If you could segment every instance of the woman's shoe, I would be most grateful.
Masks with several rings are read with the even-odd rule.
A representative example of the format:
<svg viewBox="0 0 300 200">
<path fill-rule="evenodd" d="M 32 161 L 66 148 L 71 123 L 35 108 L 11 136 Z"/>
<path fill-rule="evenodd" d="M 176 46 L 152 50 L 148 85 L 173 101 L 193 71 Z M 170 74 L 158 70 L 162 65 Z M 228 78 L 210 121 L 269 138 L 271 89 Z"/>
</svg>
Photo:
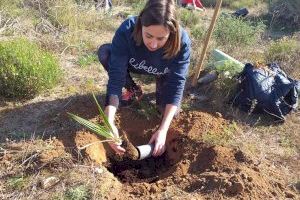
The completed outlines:
<svg viewBox="0 0 300 200">
<path fill-rule="evenodd" d="M 130 106 L 133 102 L 138 102 L 142 99 L 143 95 L 143 94 L 142 90 L 140 86 L 135 86 L 129 89 L 127 89 L 122 93 L 121 102 L 121 106 L 126 107 L 126 106 Z"/>
</svg>

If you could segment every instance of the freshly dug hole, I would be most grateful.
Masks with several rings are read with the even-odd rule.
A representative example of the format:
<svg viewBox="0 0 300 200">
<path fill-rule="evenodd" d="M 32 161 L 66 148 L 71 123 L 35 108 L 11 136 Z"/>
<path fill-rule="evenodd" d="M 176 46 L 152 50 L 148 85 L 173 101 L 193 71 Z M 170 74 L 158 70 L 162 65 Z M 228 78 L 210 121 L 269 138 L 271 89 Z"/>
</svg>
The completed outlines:
<svg viewBox="0 0 300 200">
<path fill-rule="evenodd" d="M 126 183 L 141 183 L 139 182 L 151 183 L 155 182 L 163 178 L 170 176 L 175 169 L 175 165 L 174 164 L 180 161 L 182 156 L 182 153 L 178 151 L 175 146 L 175 142 L 179 139 L 179 135 L 173 134 L 172 137 L 168 137 L 166 144 L 167 148 L 166 152 L 162 156 L 156 157 L 152 157 L 142 160 L 134 160 L 127 156 L 123 159 L 119 161 L 113 158 L 110 158 L 106 166 L 113 174 L 119 178 L 121 182 Z"/>
</svg>

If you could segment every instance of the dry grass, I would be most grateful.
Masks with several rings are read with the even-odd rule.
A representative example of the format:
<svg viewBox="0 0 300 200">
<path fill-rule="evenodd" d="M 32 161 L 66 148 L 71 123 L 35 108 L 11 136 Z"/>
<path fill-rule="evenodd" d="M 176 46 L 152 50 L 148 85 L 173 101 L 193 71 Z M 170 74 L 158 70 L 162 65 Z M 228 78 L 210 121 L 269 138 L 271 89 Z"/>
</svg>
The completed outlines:
<svg viewBox="0 0 300 200">
<path fill-rule="evenodd" d="M 54 138 L 43 141 L 43 140 L 32 138 L 33 139 L 21 142 L 7 141 L 0 149 L 0 155 L 1 159 L 0 164 L 1 173 L 0 174 L 0 183 L 1 189 L 0 198 L 3 199 L 91 199 L 98 199 L 108 195 L 111 187 L 116 189 L 120 188 L 120 184 L 114 176 L 103 167 L 83 165 L 79 159 L 74 162 L 72 157 L 65 150 L 63 146 L 62 147 L 61 155 L 52 155 L 55 157 L 51 157 L 51 151 L 58 152 L 57 140 Z M 41 182 L 50 177 L 56 177 L 60 181 L 55 185 L 58 187 L 50 187 L 45 190 L 41 187 Z"/>
<path fill-rule="evenodd" d="M 87 7 L 82 5 L 77 5 L 74 1 L 70 0 L 57 1 L 57 0 L 50 1 L 36 0 L 38 1 L 28 0 L 23 2 L 23 4 L 17 4 L 12 7 L 4 7 L 10 3 L 8 3 L 3 5 L 3 10 L 0 9 L 0 32 L 7 37 L 12 37 L 24 35 L 32 40 L 39 41 L 43 48 L 54 51 L 56 53 L 66 52 L 66 50 L 76 53 L 84 51 L 94 51 L 100 43 L 104 41 L 110 41 L 113 34 L 118 24 L 111 20 L 111 16 L 114 13 L 106 13 L 103 11 L 98 11 L 92 6 Z M 9 9 L 16 9 L 20 10 L 16 17 L 12 15 Z"/>
</svg>

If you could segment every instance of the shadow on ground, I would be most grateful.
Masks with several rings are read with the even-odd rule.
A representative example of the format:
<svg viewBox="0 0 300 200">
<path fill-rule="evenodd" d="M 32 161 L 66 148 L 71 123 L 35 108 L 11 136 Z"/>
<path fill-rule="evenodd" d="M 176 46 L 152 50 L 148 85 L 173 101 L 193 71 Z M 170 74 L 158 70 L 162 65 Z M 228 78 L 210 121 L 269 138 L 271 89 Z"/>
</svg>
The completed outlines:
<svg viewBox="0 0 300 200">
<path fill-rule="evenodd" d="M 68 111 L 86 118 L 91 118 L 97 115 L 97 110 L 96 105 L 93 101 L 92 95 L 75 95 L 64 99 L 58 99 L 51 101 L 44 101 L 2 111 L 0 111 L 0 142 L 3 142 L 6 138 L 15 140 L 19 140 L 33 138 L 47 138 L 50 136 L 57 136 L 74 132 L 78 126 L 68 118 L 67 113 Z M 104 101 L 104 95 L 98 95 L 97 97 L 101 105 Z"/>
</svg>

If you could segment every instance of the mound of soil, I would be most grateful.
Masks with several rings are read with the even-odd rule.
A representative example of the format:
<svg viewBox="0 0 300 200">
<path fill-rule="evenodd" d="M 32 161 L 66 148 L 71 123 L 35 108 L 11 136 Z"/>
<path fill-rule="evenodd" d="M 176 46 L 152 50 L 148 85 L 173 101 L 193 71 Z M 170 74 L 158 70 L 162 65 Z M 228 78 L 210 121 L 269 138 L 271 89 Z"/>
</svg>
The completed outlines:
<svg viewBox="0 0 300 200">
<path fill-rule="evenodd" d="M 190 112 L 182 113 L 178 118 L 174 120 L 169 130 L 166 143 L 167 147 L 166 152 L 161 156 L 156 158 L 152 157 L 144 160 L 135 160 L 135 158 L 124 157 L 120 160 L 115 158 L 108 146 L 100 142 L 99 138 L 93 134 L 87 131 L 77 131 L 73 138 L 61 138 L 68 141 L 58 141 L 52 142 L 52 145 L 57 145 L 57 152 L 53 152 L 56 148 L 51 148 L 51 151 L 47 151 L 41 156 L 40 162 L 49 163 L 58 156 L 62 156 L 63 144 L 71 145 L 70 140 L 74 140 L 74 145 L 87 163 L 91 162 L 106 168 L 111 175 L 104 179 L 105 183 L 110 183 L 110 193 L 115 193 L 114 198 L 117 199 L 140 198 L 145 199 L 167 199 L 171 198 L 184 199 L 270 199 L 283 199 L 287 197 L 295 197 L 278 177 L 274 170 L 265 170 L 267 166 L 261 164 L 257 165 L 251 158 L 238 149 L 234 149 L 221 146 L 214 146 L 204 143 L 201 139 L 202 134 L 209 132 L 216 134 L 221 134 L 228 122 L 219 115 L 213 115 L 208 113 L 198 112 Z M 134 145 L 141 145 L 147 143 L 153 133 L 157 128 L 160 122 L 159 117 L 148 121 L 129 109 L 120 109 L 117 119 L 117 124 L 128 136 L 129 141 Z M 114 185 L 119 188 L 114 191 Z M 105 198 L 110 199 L 111 195 Z"/>
<path fill-rule="evenodd" d="M 107 161 L 106 151 L 103 144 L 99 138 L 94 134 L 91 133 L 87 131 L 77 131 L 75 135 L 75 144 L 78 150 L 83 154 L 82 156 L 90 161 L 97 163 L 102 163 Z"/>
</svg>

